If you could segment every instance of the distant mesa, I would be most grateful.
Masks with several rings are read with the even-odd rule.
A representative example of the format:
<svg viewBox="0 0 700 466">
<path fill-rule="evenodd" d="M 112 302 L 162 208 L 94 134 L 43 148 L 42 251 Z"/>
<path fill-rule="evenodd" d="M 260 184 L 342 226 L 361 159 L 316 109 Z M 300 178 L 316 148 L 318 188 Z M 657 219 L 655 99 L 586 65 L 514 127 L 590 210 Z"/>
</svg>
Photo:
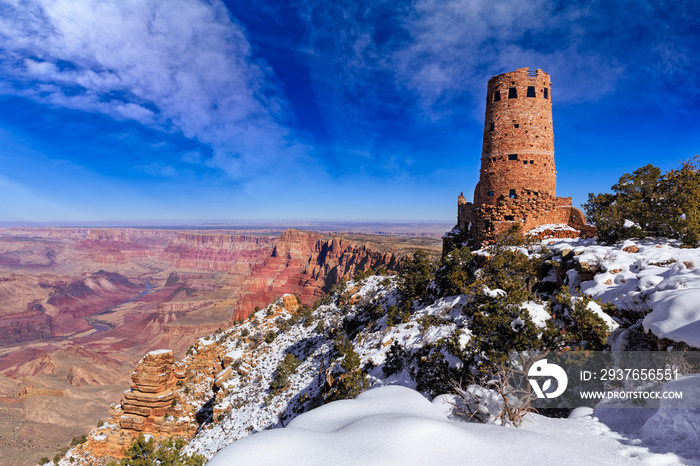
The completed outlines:
<svg viewBox="0 0 700 466">
<path fill-rule="evenodd" d="M 445 245 L 454 244 L 457 238 L 466 238 L 473 246 L 492 242 L 496 236 L 515 225 L 520 225 L 524 234 L 542 225 L 553 225 L 551 229 L 541 228 L 532 234 L 542 237 L 546 232 L 558 237 L 594 237 L 597 229 L 586 224 L 585 216 L 573 206 L 571 197 L 557 197 L 550 75 L 539 69 L 533 72 L 526 68 L 491 77 L 488 83 L 480 175 L 474 194 L 474 202 L 467 202 L 462 193 L 458 198 L 458 224 L 445 238 Z M 554 225 L 565 225 L 571 228 L 556 228 Z"/>
</svg>

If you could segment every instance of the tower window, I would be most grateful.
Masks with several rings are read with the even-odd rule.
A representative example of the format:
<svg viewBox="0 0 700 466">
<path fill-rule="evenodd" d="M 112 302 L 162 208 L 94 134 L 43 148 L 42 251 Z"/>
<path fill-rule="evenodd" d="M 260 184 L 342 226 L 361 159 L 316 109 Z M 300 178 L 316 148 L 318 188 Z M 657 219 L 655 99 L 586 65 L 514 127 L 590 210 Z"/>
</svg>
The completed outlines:
<svg viewBox="0 0 700 466">
<path fill-rule="evenodd" d="M 517 88 L 513 87 L 510 87 L 508 91 L 508 99 L 518 98 L 517 97 Z"/>
<path fill-rule="evenodd" d="M 514 128 L 519 128 L 519 124 L 514 124 Z"/>
<path fill-rule="evenodd" d="M 516 154 L 508 154 L 508 160 L 518 160 L 518 155 Z"/>
<path fill-rule="evenodd" d="M 494 131 L 495 129 L 495 123 L 491 123 L 490 126 L 490 131 Z"/>
<path fill-rule="evenodd" d="M 509 197 L 512 198 L 516 198 L 516 190 L 514 189 L 510 189 L 509 193 Z"/>
<path fill-rule="evenodd" d="M 506 215 L 505 217 L 504 215 L 504 220 L 507 221 L 514 221 L 514 216 L 512 215 Z"/>
<path fill-rule="evenodd" d="M 501 100 L 500 90 L 499 92 L 498 90 L 494 92 L 493 101 L 496 102 Z"/>
<path fill-rule="evenodd" d="M 494 191 L 488 191 L 487 195 L 490 197 L 494 197 Z"/>
<path fill-rule="evenodd" d="M 528 164 L 528 161 L 527 160 L 523 160 L 523 164 L 526 165 Z"/>
<path fill-rule="evenodd" d="M 544 88 L 544 98 L 547 99 L 549 98 L 549 92 L 548 88 Z"/>
<path fill-rule="evenodd" d="M 528 86 L 527 89 L 527 97 L 530 97 L 535 98 L 536 96 L 535 91 L 535 87 L 533 86 Z"/>
<path fill-rule="evenodd" d="M 531 165 L 534 164 L 534 160 L 530 160 L 530 163 Z"/>
</svg>

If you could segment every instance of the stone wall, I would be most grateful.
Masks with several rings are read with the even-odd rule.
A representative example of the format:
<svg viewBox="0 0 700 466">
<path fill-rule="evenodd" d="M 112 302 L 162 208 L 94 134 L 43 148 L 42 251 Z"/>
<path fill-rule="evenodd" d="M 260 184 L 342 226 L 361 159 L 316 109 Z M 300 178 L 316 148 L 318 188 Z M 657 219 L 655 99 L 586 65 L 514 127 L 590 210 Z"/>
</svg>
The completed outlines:
<svg viewBox="0 0 700 466">
<path fill-rule="evenodd" d="M 522 233 L 526 233 L 540 225 L 555 224 L 563 224 L 571 227 L 577 231 L 559 231 L 555 236 L 562 237 L 592 237 L 596 235 L 596 231 L 594 227 L 587 225 L 585 217 L 580 210 L 572 206 L 572 201 L 570 197 L 563 198 L 525 188 L 518 190 L 514 198 L 500 196 L 495 205 L 483 204 L 479 207 L 475 207 L 473 203 L 458 203 L 458 230 L 468 234 L 475 244 L 490 243 L 501 233 L 509 229 L 514 225 L 520 225 Z"/>
</svg>

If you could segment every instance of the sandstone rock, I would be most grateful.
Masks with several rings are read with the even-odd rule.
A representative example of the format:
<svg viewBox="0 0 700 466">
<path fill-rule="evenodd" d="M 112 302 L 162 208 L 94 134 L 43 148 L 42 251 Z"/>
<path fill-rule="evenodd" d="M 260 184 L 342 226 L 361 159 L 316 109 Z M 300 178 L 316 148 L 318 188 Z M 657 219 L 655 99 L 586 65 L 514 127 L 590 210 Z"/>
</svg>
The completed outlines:
<svg viewBox="0 0 700 466">
<path fill-rule="evenodd" d="M 633 244 L 625 247 L 622 250 L 628 253 L 635 253 L 639 252 L 639 247 Z"/>
<path fill-rule="evenodd" d="M 581 280 L 584 281 L 592 280 L 595 275 L 599 270 L 599 265 L 592 265 L 585 261 L 579 261 L 576 265 L 576 269 L 579 273 Z"/>
<path fill-rule="evenodd" d="M 122 415 L 119 420 L 119 424 L 122 429 L 138 431 L 141 432 L 144 428 L 145 418 L 141 416 L 136 416 Z"/>
<path fill-rule="evenodd" d="M 229 366 L 222 370 L 217 376 L 214 383 L 217 387 L 221 387 L 223 383 L 227 380 L 233 375 L 233 371 L 232 367 Z"/>
<path fill-rule="evenodd" d="M 297 299 L 295 295 L 287 294 L 282 297 L 282 304 L 284 308 L 291 313 L 294 313 L 299 308 L 299 304 Z"/>
<path fill-rule="evenodd" d="M 247 362 L 243 362 L 238 368 L 237 371 L 241 376 L 245 376 L 252 370 L 252 366 Z"/>
<path fill-rule="evenodd" d="M 174 390 L 176 380 L 173 369 L 174 360 L 172 350 L 157 350 L 149 353 L 140 361 L 132 375 L 132 389 L 124 393 L 124 398 L 121 403 L 121 410 L 123 414 L 119 417 L 119 425 L 124 430 L 131 430 L 148 433 L 156 433 L 161 432 L 164 416 L 172 406 L 172 402 L 176 397 Z"/>
</svg>

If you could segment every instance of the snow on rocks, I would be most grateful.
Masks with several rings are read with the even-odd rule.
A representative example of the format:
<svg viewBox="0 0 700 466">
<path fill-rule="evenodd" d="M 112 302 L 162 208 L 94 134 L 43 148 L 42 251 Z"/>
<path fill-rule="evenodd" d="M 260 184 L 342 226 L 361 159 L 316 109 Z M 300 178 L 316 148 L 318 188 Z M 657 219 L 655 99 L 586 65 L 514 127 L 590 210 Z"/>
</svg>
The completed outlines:
<svg viewBox="0 0 700 466">
<path fill-rule="evenodd" d="M 535 235 L 549 231 L 566 231 L 577 232 L 578 230 L 566 224 L 543 224 L 545 225 L 540 225 L 528 231 L 527 234 L 531 235 Z"/>
<path fill-rule="evenodd" d="M 700 249 L 681 249 L 676 243 L 663 239 L 628 240 L 618 245 L 580 244 L 573 240 L 551 242 L 548 247 L 556 253 L 576 251 L 574 259 L 578 265 L 577 269 L 593 273 L 592 279 L 581 281 L 577 270 L 569 270 L 569 278 L 571 286 L 580 285 L 580 293 L 614 305 L 618 308 L 648 313 L 643 322 L 644 330 L 653 332 L 656 336 L 682 342 L 694 347 L 700 347 L 700 309 L 697 305 L 700 300 Z M 611 329 L 611 320 L 599 308 L 591 309 L 604 319 Z"/>
<path fill-rule="evenodd" d="M 530 414 L 519 429 L 454 421 L 446 406 L 447 398 L 432 404 L 412 389 L 416 386 L 407 368 L 388 377 L 381 370 L 394 344 L 409 352 L 454 336 L 458 345 L 465 349 L 471 336 L 463 309 L 470 299 L 466 296 L 451 296 L 417 308 L 408 321 L 388 325 L 385 317 L 361 330 L 352 343 L 363 365 L 369 363 L 367 372 L 373 388 L 352 401 L 335 402 L 307 412 L 313 405 L 300 400 L 318 397 L 324 381 L 318 367 L 327 369 L 332 362 L 333 343 L 313 326 L 294 325 L 271 342 L 261 344 L 255 354 L 228 341 L 225 353 L 226 361 L 240 361 L 249 368 L 239 377 L 232 377 L 221 385 L 228 393 L 218 409 L 225 415 L 219 423 L 204 429 L 187 448 L 211 458 L 216 452 L 235 441 L 215 456 L 210 465 L 249 462 L 256 464 L 378 464 L 463 463 L 466 457 L 478 462 L 512 462 L 514 457 L 525 463 L 618 464 L 682 464 L 685 459 L 671 453 L 655 454 L 642 445 L 652 444 L 653 424 L 669 421 L 659 414 L 645 430 L 647 437 L 641 438 L 640 429 L 654 414 L 625 409 L 625 416 L 641 416 L 631 440 L 591 416 L 588 409 L 569 419 L 552 419 Z M 682 250 L 660 241 L 638 241 L 603 247 L 590 240 L 572 239 L 546 242 L 556 261 L 573 260 L 580 266 L 569 271 L 570 280 L 581 286 L 581 292 L 626 308 L 651 307 L 660 322 L 671 322 L 661 311 L 674 292 L 686 291 L 695 287 L 694 263 L 700 264 L 700 254 L 695 250 Z M 327 328 L 338 327 L 343 319 L 352 319 L 362 303 L 379 302 L 386 308 L 397 303 L 394 278 L 373 276 L 347 285 L 352 294 L 346 307 L 332 302 L 319 307 L 312 316 Z M 274 395 L 269 388 L 279 362 L 291 351 L 302 361 L 284 390 Z M 276 309 L 268 319 L 269 308 L 255 313 L 256 327 L 248 321 L 239 327 L 260 333 L 277 328 L 271 323 L 281 314 Z M 521 304 L 537 327 L 544 328 L 551 317 L 545 304 L 529 301 Z M 594 302 L 588 308 L 604 320 L 610 331 L 619 325 Z M 463 361 L 441 348 L 442 355 L 451 367 L 459 367 Z M 492 404 L 485 412 L 491 420 L 497 413 L 497 398 Z M 483 293 L 499 298 L 505 291 L 485 288 Z M 677 311 L 679 303 L 673 302 L 666 306 Z M 680 322 L 700 318 L 684 315 Z M 662 333 L 662 326 L 651 330 Z M 302 351 L 302 343 L 311 345 Z M 658 324 L 650 318 L 650 326 Z"/>
<path fill-rule="evenodd" d="M 608 331 L 612 331 L 618 328 L 619 324 L 612 319 L 609 315 L 604 312 L 602 308 L 598 303 L 594 302 L 588 302 L 587 309 L 591 311 L 604 321 L 607 327 L 608 327 Z"/>
</svg>

